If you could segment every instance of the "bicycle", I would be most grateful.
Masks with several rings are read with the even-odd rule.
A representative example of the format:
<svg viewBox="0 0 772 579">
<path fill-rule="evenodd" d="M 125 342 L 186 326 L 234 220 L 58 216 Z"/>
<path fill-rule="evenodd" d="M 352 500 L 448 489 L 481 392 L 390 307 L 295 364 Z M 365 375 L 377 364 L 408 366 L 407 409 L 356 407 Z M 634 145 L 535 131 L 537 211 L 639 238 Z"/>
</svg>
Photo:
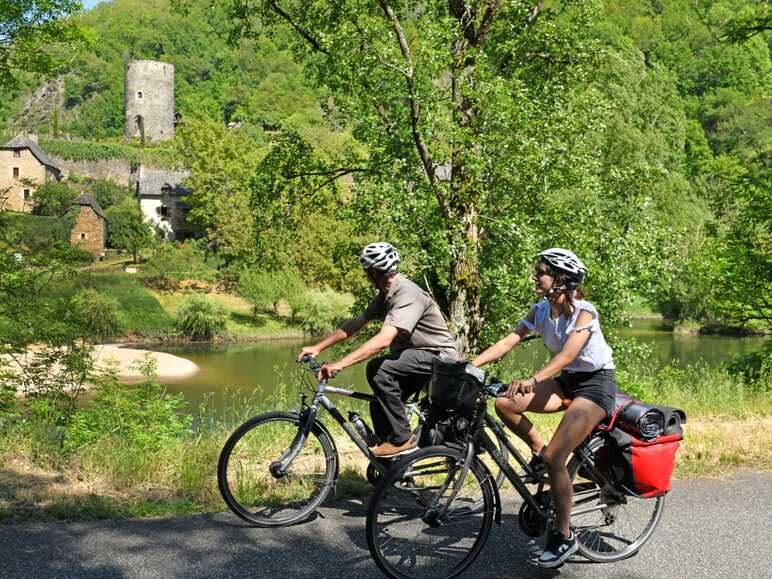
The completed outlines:
<svg viewBox="0 0 772 579">
<path fill-rule="evenodd" d="M 497 485 L 492 484 L 491 470 L 480 459 L 480 452 L 487 452 L 523 500 L 518 515 L 519 525 L 527 536 L 542 536 L 554 519 L 547 477 L 536 474 L 507 438 L 502 426 L 487 413 L 487 400 L 506 391 L 506 384 L 479 383 L 479 395 L 462 443 L 455 446 L 429 446 L 398 461 L 378 484 L 369 504 L 366 529 L 368 546 L 377 565 L 389 578 L 455 578 L 470 566 L 482 550 L 494 522 L 501 523 L 502 502 Z M 610 448 L 601 424 L 574 452 L 568 463 L 569 472 L 574 483 L 572 526 L 579 543 L 579 553 L 596 562 L 616 561 L 634 555 L 650 537 L 660 519 L 664 505 L 664 496 L 642 499 L 629 496 L 616 484 L 607 459 Z M 502 444 L 527 475 L 537 480 L 536 492 L 531 492 L 497 448 Z M 491 431 L 498 444 L 487 434 Z"/>
<path fill-rule="evenodd" d="M 378 442 L 368 424 L 353 410 L 346 420 L 327 395 L 333 394 L 371 402 L 378 400 L 374 395 L 331 386 L 326 379 L 319 381 L 309 379 L 301 382 L 299 410 L 290 412 L 268 412 L 249 419 L 236 429 L 227 440 L 219 456 L 217 473 L 219 490 L 228 507 L 240 518 L 259 527 L 276 527 L 298 523 L 308 518 L 324 501 L 335 486 L 339 476 L 340 456 L 331 432 L 320 419 L 319 413 L 322 408 L 339 424 L 357 448 L 369 461 L 365 478 L 375 485 L 388 468 L 393 459 L 378 459 L 369 449 Z M 418 392 L 406 405 L 407 415 L 418 423 L 413 432 L 419 437 L 428 412 L 428 400 Z M 315 377 L 321 366 L 312 356 L 306 356 L 301 361 Z M 499 473 L 499 485 L 504 479 L 503 473 Z M 501 453 L 509 452 L 502 446 Z"/>
</svg>

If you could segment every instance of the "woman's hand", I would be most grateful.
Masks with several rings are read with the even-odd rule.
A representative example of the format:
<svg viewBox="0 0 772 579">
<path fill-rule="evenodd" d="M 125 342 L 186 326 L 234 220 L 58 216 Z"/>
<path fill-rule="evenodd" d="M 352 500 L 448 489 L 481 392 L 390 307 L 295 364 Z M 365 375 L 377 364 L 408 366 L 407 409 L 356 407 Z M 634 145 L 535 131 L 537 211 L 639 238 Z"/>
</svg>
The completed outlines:
<svg viewBox="0 0 772 579">
<path fill-rule="evenodd" d="M 533 377 L 522 380 L 513 380 L 509 385 L 505 395 L 507 398 L 514 399 L 516 396 L 529 394 L 533 392 L 536 385 L 536 381 Z"/>
</svg>

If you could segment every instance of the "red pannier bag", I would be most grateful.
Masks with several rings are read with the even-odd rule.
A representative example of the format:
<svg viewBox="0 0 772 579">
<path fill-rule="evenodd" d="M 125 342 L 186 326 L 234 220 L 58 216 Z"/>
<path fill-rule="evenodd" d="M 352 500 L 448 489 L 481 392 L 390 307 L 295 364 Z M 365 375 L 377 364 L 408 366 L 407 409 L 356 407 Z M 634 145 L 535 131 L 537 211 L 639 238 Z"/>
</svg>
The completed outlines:
<svg viewBox="0 0 772 579">
<path fill-rule="evenodd" d="M 627 493 L 635 496 L 647 498 L 661 496 L 667 493 L 671 487 L 671 477 L 675 467 L 675 456 L 683 436 L 681 432 L 661 435 L 650 441 L 640 439 L 615 426 L 608 433 L 615 451 L 612 461 L 612 467 L 619 485 Z"/>
</svg>

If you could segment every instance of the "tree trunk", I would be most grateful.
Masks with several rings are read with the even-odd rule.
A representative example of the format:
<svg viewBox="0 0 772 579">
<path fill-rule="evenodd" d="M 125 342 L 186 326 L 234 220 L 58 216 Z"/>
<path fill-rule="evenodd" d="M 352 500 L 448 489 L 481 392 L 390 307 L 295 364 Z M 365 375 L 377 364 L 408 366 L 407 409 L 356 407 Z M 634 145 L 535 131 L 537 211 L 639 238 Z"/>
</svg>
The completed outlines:
<svg viewBox="0 0 772 579">
<path fill-rule="evenodd" d="M 480 241 L 478 233 L 477 214 L 476 205 L 469 203 L 457 215 L 460 227 L 451 230 L 451 243 L 455 250 L 454 261 L 451 267 L 450 286 L 450 323 L 455 334 L 460 357 L 464 358 L 476 349 L 483 321 L 480 302 L 481 286 L 479 267 Z"/>
</svg>

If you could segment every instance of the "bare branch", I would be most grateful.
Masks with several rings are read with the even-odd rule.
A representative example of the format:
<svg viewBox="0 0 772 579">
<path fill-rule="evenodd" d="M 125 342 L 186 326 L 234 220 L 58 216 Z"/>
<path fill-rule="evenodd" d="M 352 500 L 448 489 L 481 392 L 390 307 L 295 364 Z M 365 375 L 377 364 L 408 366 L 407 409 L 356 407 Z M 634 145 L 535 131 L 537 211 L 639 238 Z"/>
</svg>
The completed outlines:
<svg viewBox="0 0 772 579">
<path fill-rule="evenodd" d="M 330 53 L 322 47 L 312 33 L 306 28 L 294 21 L 290 15 L 278 6 L 277 2 L 274 0 L 270 0 L 270 5 L 275 12 L 284 19 L 302 36 L 311 44 L 314 49 L 325 54 L 329 55 Z"/>
<path fill-rule="evenodd" d="M 490 29 L 496 16 L 503 5 L 503 0 L 493 0 L 488 2 L 488 5 L 482 19 L 475 43 L 473 44 L 477 47 L 481 47 L 484 43 L 485 37 Z"/>
<path fill-rule="evenodd" d="M 428 148 L 419 131 L 420 115 L 420 105 L 416 95 L 414 79 L 414 67 L 408 43 L 404 31 L 391 6 L 386 0 L 378 0 L 386 16 L 391 23 L 397 37 L 406 68 L 403 72 L 407 86 L 410 103 L 411 129 L 413 140 L 430 184 L 438 200 L 441 211 L 448 218 L 449 210 L 444 193 L 437 185 L 436 169 L 429 152 Z"/>
<path fill-rule="evenodd" d="M 531 11 L 529 15 L 526 20 L 526 24 L 530 25 L 540 14 L 542 10 L 543 4 L 543 0 L 538 0 L 534 7 Z"/>
</svg>

